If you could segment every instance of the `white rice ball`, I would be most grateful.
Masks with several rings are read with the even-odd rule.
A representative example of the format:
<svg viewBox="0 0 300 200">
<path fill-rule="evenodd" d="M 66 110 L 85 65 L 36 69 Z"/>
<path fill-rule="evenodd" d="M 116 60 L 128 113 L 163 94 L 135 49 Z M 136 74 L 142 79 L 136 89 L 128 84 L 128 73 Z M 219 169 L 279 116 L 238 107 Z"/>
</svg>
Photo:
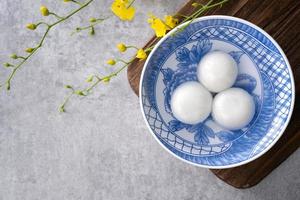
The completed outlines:
<svg viewBox="0 0 300 200">
<path fill-rule="evenodd" d="M 232 87 L 237 77 L 238 73 L 238 69 L 237 64 L 233 58 L 228 54 L 220 51 L 214 51 L 205 55 L 201 60 L 198 66 L 197 75 L 199 80 L 209 91 L 214 92 L 216 93 Z"/>
<path fill-rule="evenodd" d="M 255 113 L 255 104 L 252 96 L 246 91 L 242 89 L 238 88 L 231 88 L 217 94 L 214 98 L 212 108 L 212 115 L 215 121 L 222 126 L 230 130 L 235 130 L 240 129 L 244 127 L 249 124 L 253 117 Z"/>
<path fill-rule="evenodd" d="M 186 82 L 177 87 L 174 92 L 171 98 L 171 107 L 173 115 L 180 121 L 187 124 L 196 124 L 203 121 L 208 117 L 211 112 L 212 104 L 212 96 L 210 92 L 198 82 L 190 81 L 191 82 Z"/>
</svg>

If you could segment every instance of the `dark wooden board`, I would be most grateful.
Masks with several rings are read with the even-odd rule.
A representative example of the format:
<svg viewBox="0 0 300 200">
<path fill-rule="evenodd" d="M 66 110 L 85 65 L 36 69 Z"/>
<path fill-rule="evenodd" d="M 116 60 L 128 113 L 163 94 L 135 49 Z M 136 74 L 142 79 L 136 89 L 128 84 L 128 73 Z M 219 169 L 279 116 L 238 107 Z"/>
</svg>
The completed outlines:
<svg viewBox="0 0 300 200">
<path fill-rule="evenodd" d="M 235 16 L 245 19 L 257 25 L 262 28 L 272 36 L 279 44 L 282 47 L 288 58 L 294 74 L 295 82 L 296 98 L 294 110 L 291 120 L 283 135 L 277 143 L 266 153 L 261 157 L 245 165 L 228 169 L 215 169 L 210 171 L 225 182 L 237 188 L 248 188 L 257 184 L 270 173 L 295 151 L 300 145 L 300 82 L 300 0 L 231 0 L 223 6 L 209 11 L 205 15 L 213 15 L 217 14 Z M 136 60 L 128 67 L 128 80 L 134 92 L 138 95 L 139 83 L 142 69 L 145 62 Z M 177 13 L 188 15 L 194 12 L 194 8 L 190 5 L 194 2 L 206 2 L 204 1 L 190 1 Z M 156 43 L 158 39 L 154 37 L 144 46 L 148 47 Z"/>
</svg>

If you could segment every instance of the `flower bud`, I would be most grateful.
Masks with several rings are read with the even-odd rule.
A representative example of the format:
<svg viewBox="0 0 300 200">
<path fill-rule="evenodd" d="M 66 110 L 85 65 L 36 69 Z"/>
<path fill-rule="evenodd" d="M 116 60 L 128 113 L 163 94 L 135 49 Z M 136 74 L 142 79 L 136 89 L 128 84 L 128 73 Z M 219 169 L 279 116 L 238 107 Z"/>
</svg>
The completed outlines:
<svg viewBox="0 0 300 200">
<path fill-rule="evenodd" d="M 27 28 L 31 30 L 35 30 L 37 26 L 34 24 L 30 23 L 26 25 L 26 29 Z"/>
<path fill-rule="evenodd" d="M 86 79 L 86 82 L 92 82 L 94 77 L 95 76 L 91 75 Z"/>
<path fill-rule="evenodd" d="M 82 96 L 86 96 L 83 92 L 83 91 L 78 90 L 74 92 L 76 93 L 75 94 Z"/>
<path fill-rule="evenodd" d="M 91 35 L 95 35 L 95 31 L 94 27 L 92 27 L 89 33 Z"/>
<path fill-rule="evenodd" d="M 97 21 L 97 19 L 93 17 L 88 20 L 92 23 L 93 23 Z"/>
<path fill-rule="evenodd" d="M 59 109 L 60 112 L 65 112 L 65 110 L 64 106 L 60 106 Z"/>
<path fill-rule="evenodd" d="M 50 13 L 47 7 L 43 6 L 41 6 L 40 9 L 41 14 L 44 16 L 48 16 Z"/>
<path fill-rule="evenodd" d="M 15 59 L 19 58 L 18 57 L 16 54 L 12 54 L 11 53 L 10 58 Z"/>
<path fill-rule="evenodd" d="M 106 77 L 101 80 L 105 83 L 109 83 L 110 82 L 110 78 L 108 77 Z"/>
<path fill-rule="evenodd" d="M 118 50 L 121 52 L 125 52 L 127 49 L 126 45 L 123 43 L 119 43 L 117 46 Z"/>
<path fill-rule="evenodd" d="M 115 65 L 116 63 L 116 61 L 112 59 L 109 59 L 107 62 L 107 64 L 111 65 Z"/>
<path fill-rule="evenodd" d="M 70 85 L 65 85 L 65 88 L 70 89 L 72 89 L 72 86 Z"/>
<path fill-rule="evenodd" d="M 194 7 L 198 7 L 200 4 L 196 2 L 194 3 L 192 3 L 193 8 Z"/>
<path fill-rule="evenodd" d="M 12 65 L 9 63 L 4 63 L 4 67 L 10 67 Z"/>
<path fill-rule="evenodd" d="M 25 51 L 28 53 L 31 53 L 35 50 L 32 48 L 27 48 Z"/>
</svg>

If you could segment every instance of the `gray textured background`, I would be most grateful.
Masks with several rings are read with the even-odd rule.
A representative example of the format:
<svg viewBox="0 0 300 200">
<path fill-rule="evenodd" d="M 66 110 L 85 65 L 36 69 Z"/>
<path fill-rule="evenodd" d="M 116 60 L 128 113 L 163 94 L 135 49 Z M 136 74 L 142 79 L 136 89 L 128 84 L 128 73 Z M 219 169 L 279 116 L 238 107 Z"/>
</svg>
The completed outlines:
<svg viewBox="0 0 300 200">
<path fill-rule="evenodd" d="M 114 69 L 103 67 L 105 60 L 115 55 L 119 55 L 115 47 L 119 41 L 140 46 L 153 34 L 146 22 L 148 12 L 152 12 L 160 16 L 176 11 L 184 1 L 164 0 L 138 0 L 135 5 L 137 9 L 135 20 L 131 23 L 123 22 L 113 18 L 96 28 L 97 33 L 96 37 L 90 37 L 85 33 L 70 37 L 70 31 L 80 24 L 84 24 L 89 16 L 110 15 L 108 8 L 111 1 L 97 0 L 89 8 L 69 21 L 60 25 L 51 32 L 44 46 L 18 73 L 13 81 L 11 93 L 1 91 L 0 98 L 0 200 L 27 199 L 166 199 L 260 199 L 264 200 L 287 199 L 295 200 L 300 198 L 300 176 L 299 171 L 300 151 L 295 153 L 269 176 L 256 187 L 244 190 L 237 190 L 225 184 L 212 175 L 208 170 L 195 167 L 182 162 L 170 155 L 160 147 L 148 131 L 140 113 L 138 99 L 131 90 L 126 79 L 126 73 L 123 73 L 108 85 L 98 87 L 92 95 L 85 99 L 80 100 L 76 97 L 67 107 L 69 113 L 61 114 L 56 110 L 66 93 L 63 84 L 84 85 L 84 79 L 92 72 L 108 73 Z M 76 6 L 59 1 L 13 0 L 0 0 L 0 60 L 4 63 L 11 52 L 20 52 L 37 41 L 39 31 L 32 32 L 25 29 L 24 24 L 40 20 L 39 7 L 42 3 L 59 13 L 64 13 Z M 8 73 L 2 67 L 0 71 L 2 81 Z"/>
</svg>

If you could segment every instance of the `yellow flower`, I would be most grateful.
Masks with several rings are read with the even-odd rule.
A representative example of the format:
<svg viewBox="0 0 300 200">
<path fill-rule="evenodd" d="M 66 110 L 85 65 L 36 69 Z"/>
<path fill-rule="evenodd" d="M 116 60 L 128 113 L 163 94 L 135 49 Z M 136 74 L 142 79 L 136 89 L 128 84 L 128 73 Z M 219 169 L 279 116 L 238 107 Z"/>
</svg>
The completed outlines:
<svg viewBox="0 0 300 200">
<path fill-rule="evenodd" d="M 140 49 L 137 51 L 136 58 L 138 58 L 142 60 L 146 58 L 147 58 L 147 54 L 146 53 L 143 49 Z"/>
<path fill-rule="evenodd" d="M 165 24 L 169 27 L 167 28 L 172 28 L 176 27 L 178 23 L 178 19 L 174 18 L 172 17 L 174 16 L 166 15 L 165 18 Z"/>
<path fill-rule="evenodd" d="M 117 45 L 117 49 L 118 48 L 120 52 L 125 52 L 127 49 L 126 45 L 124 43 L 120 43 Z"/>
<path fill-rule="evenodd" d="M 152 30 L 153 28 L 157 37 L 161 37 L 165 35 L 167 30 L 169 30 L 165 23 L 160 19 L 152 15 L 151 15 L 149 19 L 148 20 L 149 25 L 150 23 Z"/>
<path fill-rule="evenodd" d="M 115 65 L 116 63 L 116 61 L 112 59 L 109 59 L 107 62 L 107 64 L 111 65 Z"/>
<path fill-rule="evenodd" d="M 29 23 L 31 24 L 27 24 L 26 27 L 27 28 L 31 30 L 35 30 L 37 26 L 35 24 Z"/>
<path fill-rule="evenodd" d="M 44 6 L 41 6 L 40 9 L 41 14 L 44 16 L 48 16 L 50 14 L 48 8 Z"/>
<path fill-rule="evenodd" d="M 149 25 L 150 23 L 152 30 L 153 28 L 155 32 L 157 37 L 161 37 L 165 35 L 167 31 L 172 29 L 177 26 L 178 22 L 178 19 L 174 18 L 173 16 L 167 15 L 166 14 L 165 19 L 164 21 L 151 14 L 150 13 L 150 18 L 148 20 Z"/>
<path fill-rule="evenodd" d="M 135 14 L 135 8 L 131 6 L 129 6 L 130 4 L 128 0 L 116 0 L 112 3 L 111 8 L 112 12 L 122 20 L 126 20 L 131 21 L 133 18 Z"/>
</svg>

